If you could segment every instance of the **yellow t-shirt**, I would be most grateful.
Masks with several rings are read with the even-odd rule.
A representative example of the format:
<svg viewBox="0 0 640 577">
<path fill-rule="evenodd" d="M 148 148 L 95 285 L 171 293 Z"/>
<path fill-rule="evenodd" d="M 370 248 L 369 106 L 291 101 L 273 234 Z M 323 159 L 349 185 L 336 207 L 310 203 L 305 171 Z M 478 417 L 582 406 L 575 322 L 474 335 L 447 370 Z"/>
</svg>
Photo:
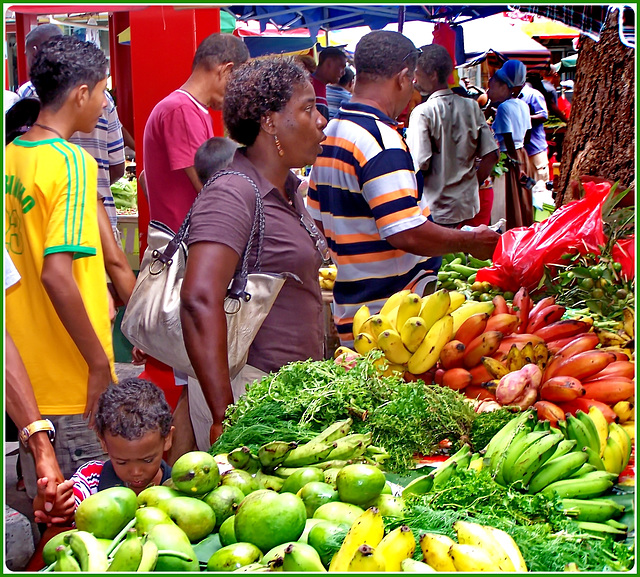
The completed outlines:
<svg viewBox="0 0 640 577">
<path fill-rule="evenodd" d="M 27 369 L 41 413 L 47 415 L 81 414 L 85 409 L 89 367 L 60 320 L 41 281 L 41 276 L 45 255 L 61 252 L 74 253 L 73 276 L 78 286 L 89 318 L 108 356 L 115 382 L 114 361 L 105 272 L 97 218 L 97 163 L 86 151 L 62 139 L 55 139 L 30 142 L 18 138 L 6 147 L 5 198 L 5 245 L 21 277 L 21 281 L 6 291 L 6 326 L 16 344 Z"/>
</svg>

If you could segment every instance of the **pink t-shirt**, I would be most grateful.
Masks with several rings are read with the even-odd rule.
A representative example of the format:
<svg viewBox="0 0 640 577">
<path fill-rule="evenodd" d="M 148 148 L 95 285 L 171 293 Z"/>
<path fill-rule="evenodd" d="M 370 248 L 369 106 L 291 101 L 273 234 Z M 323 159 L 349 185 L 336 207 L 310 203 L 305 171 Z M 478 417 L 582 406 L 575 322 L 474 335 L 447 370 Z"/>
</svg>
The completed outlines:
<svg viewBox="0 0 640 577">
<path fill-rule="evenodd" d="M 144 164 L 149 200 L 150 219 L 162 222 L 176 232 L 180 226 L 198 193 L 183 169 L 193 166 L 195 154 L 199 146 L 214 135 L 212 121 L 207 108 L 185 91 L 179 89 L 170 94 L 156 105 L 150 115 L 144 130 Z"/>
</svg>

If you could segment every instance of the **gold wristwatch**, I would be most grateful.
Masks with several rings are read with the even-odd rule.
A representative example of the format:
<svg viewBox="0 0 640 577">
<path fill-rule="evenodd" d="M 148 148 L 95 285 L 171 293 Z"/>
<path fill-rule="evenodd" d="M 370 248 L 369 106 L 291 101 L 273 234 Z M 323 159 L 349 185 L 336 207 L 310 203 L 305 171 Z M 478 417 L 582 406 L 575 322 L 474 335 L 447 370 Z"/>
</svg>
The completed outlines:
<svg viewBox="0 0 640 577">
<path fill-rule="evenodd" d="M 55 428 L 52 422 L 46 418 L 41 420 L 38 420 L 31 423 L 22 429 L 19 433 L 19 438 L 25 447 L 28 445 L 28 440 L 33 434 L 44 431 L 48 432 L 49 440 L 53 443 L 55 436 Z"/>
</svg>

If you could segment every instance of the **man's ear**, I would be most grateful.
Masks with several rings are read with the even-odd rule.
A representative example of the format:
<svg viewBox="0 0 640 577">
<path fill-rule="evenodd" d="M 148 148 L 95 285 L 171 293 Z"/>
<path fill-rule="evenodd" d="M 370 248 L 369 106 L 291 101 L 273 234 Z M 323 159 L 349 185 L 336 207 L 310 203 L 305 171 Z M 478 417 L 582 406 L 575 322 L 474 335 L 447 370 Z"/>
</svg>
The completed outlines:
<svg viewBox="0 0 640 577">
<path fill-rule="evenodd" d="M 220 64 L 218 67 L 218 73 L 221 78 L 228 78 L 230 75 L 234 67 L 234 63 L 232 62 L 226 62 L 228 63 Z"/>
<path fill-rule="evenodd" d="M 77 105 L 78 107 L 82 107 L 89 99 L 90 95 L 90 91 L 88 85 L 83 84 L 73 88 L 71 92 L 72 97 Z"/>
</svg>

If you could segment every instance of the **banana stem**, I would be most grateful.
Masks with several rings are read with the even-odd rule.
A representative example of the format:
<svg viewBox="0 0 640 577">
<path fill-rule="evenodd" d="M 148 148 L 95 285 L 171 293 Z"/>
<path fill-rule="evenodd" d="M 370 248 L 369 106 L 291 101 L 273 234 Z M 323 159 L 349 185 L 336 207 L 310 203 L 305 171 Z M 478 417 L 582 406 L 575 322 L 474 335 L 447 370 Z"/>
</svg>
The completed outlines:
<svg viewBox="0 0 640 577">
<path fill-rule="evenodd" d="M 40 570 L 39 572 L 49 572 L 53 571 L 56 561 L 54 561 L 54 562 Z"/>
<path fill-rule="evenodd" d="M 125 537 L 129 529 L 133 528 L 137 520 L 134 518 L 115 536 L 106 552 L 108 558 L 118 545 Z"/>
<path fill-rule="evenodd" d="M 164 555 L 173 556 L 178 558 L 187 562 L 191 562 L 192 560 L 189 556 L 181 552 L 172 550 L 167 550 L 163 549 L 158 551 L 158 555 Z"/>
</svg>

